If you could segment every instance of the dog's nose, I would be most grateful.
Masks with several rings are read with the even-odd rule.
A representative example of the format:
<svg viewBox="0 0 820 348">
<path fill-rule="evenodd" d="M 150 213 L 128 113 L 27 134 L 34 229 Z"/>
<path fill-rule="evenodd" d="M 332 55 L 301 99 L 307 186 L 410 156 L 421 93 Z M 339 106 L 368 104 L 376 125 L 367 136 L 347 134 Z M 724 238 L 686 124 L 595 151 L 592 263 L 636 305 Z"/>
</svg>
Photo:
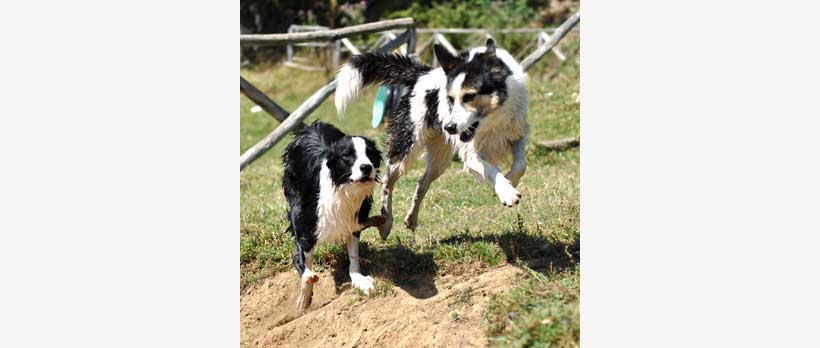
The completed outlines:
<svg viewBox="0 0 820 348">
<path fill-rule="evenodd" d="M 368 176 L 369 175 L 370 175 L 373 169 L 373 166 L 370 164 L 362 164 L 359 168 L 361 171 L 362 175 Z"/>
<path fill-rule="evenodd" d="M 449 122 L 451 123 L 447 123 L 444 128 L 449 134 L 455 134 L 457 130 L 457 125 L 453 122 Z"/>
</svg>

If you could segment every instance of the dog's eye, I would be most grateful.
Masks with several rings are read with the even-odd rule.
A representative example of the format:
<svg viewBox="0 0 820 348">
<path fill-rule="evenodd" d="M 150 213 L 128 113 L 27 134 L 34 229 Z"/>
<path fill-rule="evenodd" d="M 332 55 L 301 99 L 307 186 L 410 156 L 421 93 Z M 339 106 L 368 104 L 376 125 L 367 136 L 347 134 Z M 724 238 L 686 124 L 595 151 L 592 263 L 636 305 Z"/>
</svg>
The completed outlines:
<svg viewBox="0 0 820 348">
<path fill-rule="evenodd" d="M 470 102 L 475 99 L 476 95 L 475 93 L 467 93 L 469 94 L 465 94 L 462 98 L 462 101 L 466 103 Z"/>
<path fill-rule="evenodd" d="M 447 97 L 449 104 L 453 105 L 451 104 L 454 104 L 454 98 L 452 96 L 449 96 Z"/>
</svg>

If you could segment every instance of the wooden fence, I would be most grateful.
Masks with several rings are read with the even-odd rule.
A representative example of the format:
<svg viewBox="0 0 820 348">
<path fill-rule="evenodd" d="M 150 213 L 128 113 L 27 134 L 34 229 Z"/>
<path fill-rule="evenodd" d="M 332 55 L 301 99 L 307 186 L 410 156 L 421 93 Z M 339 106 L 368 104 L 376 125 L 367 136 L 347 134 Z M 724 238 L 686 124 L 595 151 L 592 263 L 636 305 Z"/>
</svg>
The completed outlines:
<svg viewBox="0 0 820 348">
<path fill-rule="evenodd" d="M 297 109 L 290 113 L 270 99 L 244 78 L 240 77 L 240 91 L 271 115 L 281 122 L 276 129 L 240 156 L 240 171 L 261 156 L 287 135 L 291 131 L 304 125 L 302 121 L 314 111 L 336 88 L 336 82 L 335 78 L 318 90 L 301 104 Z M 333 41 L 351 36 L 371 33 L 399 28 L 405 28 L 404 33 L 374 50 L 378 52 L 390 52 L 406 42 L 408 55 L 415 49 L 415 30 L 413 18 L 404 18 L 393 20 L 383 21 L 354 26 L 331 30 L 281 34 L 266 34 L 240 35 L 240 45 L 273 46 L 312 41 Z"/>
<path fill-rule="evenodd" d="M 471 42 L 468 47 L 482 46 L 487 37 L 500 34 L 530 35 L 532 37 L 525 46 L 512 55 L 519 60 L 534 47 L 538 47 L 550 40 L 557 28 L 526 28 L 493 30 L 474 28 L 425 28 L 416 30 L 417 35 L 421 38 L 422 34 L 430 36 L 423 40 L 419 39 L 420 44 L 416 47 L 415 54 L 418 60 L 422 60 L 423 53 L 438 43 L 453 54 L 458 55 L 457 49 L 448 40 L 447 35 L 469 35 L 466 41 Z M 332 42 L 304 42 L 287 44 L 287 53 L 284 66 L 309 71 L 327 70 L 339 66 L 342 53 L 359 54 L 362 50 L 346 37 Z M 325 55 L 325 67 L 307 64 L 311 61 L 316 61 L 315 57 L 309 58 L 297 55 L 298 47 L 311 49 L 315 53 L 316 48 L 322 50 L 320 56 Z M 328 30 L 329 28 L 321 26 L 303 25 L 290 25 L 288 33 L 306 32 Z M 395 38 L 401 31 L 392 30 L 381 32 L 377 41 L 370 45 L 370 49 Z M 564 61 L 567 56 L 557 47 L 553 47 L 551 50 L 559 60 Z M 430 55 L 434 58 L 429 62 L 422 62 L 435 67 L 439 67 L 434 55 Z"/>
<path fill-rule="evenodd" d="M 378 41 L 373 50 L 377 52 L 389 52 L 406 43 L 406 55 L 415 56 L 416 50 L 416 31 L 413 18 L 401 18 L 330 30 L 295 31 L 283 34 L 262 34 L 240 35 L 240 46 L 277 46 L 313 42 L 338 42 L 355 54 L 360 53 L 359 49 L 352 45 L 346 37 L 381 32 L 387 32 L 391 34 Z M 294 112 L 289 112 L 277 104 L 249 82 L 240 76 L 240 91 L 269 114 L 282 123 L 268 135 L 243 153 L 240 157 L 240 172 L 285 137 L 289 132 L 304 126 L 303 120 L 313 112 L 335 90 L 337 82 L 334 78 L 308 98 Z M 555 47 L 558 43 L 580 20 L 580 11 L 571 16 L 560 26 L 553 31 L 551 36 L 542 37 L 537 48 L 520 63 L 527 70 Z M 401 28 L 401 34 L 397 36 L 389 31 Z M 524 29 L 540 33 L 548 31 L 541 29 Z M 449 31 L 466 29 L 445 29 Z M 338 66 L 338 58 L 335 65 Z"/>
</svg>

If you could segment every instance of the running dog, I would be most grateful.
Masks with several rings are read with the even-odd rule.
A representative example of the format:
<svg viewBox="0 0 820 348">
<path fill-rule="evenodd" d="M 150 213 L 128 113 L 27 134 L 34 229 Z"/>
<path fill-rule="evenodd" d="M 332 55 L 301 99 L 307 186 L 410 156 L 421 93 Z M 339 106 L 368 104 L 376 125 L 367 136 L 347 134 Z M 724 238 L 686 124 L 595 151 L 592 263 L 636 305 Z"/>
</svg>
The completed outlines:
<svg viewBox="0 0 820 348">
<path fill-rule="evenodd" d="M 374 184 L 378 179 L 381 155 L 374 142 L 367 138 L 347 135 L 331 125 L 319 122 L 315 122 L 299 132 L 287 147 L 282 157 L 284 165 L 283 186 L 285 196 L 290 208 L 288 212 L 291 230 L 296 240 L 296 250 L 294 256 L 294 264 L 300 276 L 300 288 L 297 298 L 297 308 L 304 310 L 311 304 L 314 283 L 318 280 L 318 275 L 311 270 L 315 248 L 319 243 L 346 240 L 350 263 L 349 272 L 353 285 L 367 294 L 373 287 L 372 277 L 361 275 L 358 252 L 360 231 L 385 222 L 381 215 L 368 218 L 371 208 Z"/>
<path fill-rule="evenodd" d="M 386 239 L 393 227 L 392 192 L 396 182 L 423 151 L 426 164 L 425 173 L 418 182 L 412 206 L 403 223 L 411 230 L 416 229 L 420 205 L 432 181 L 438 178 L 452 162 L 453 152 L 458 153 L 466 169 L 480 179 L 489 182 L 503 205 L 512 207 L 518 203 L 522 194 L 515 188 L 526 169 L 525 151 L 528 133 L 527 113 L 528 105 L 526 82 L 527 76 L 523 69 L 507 51 L 496 47 L 493 39 L 488 39 L 485 47 L 474 48 L 456 57 L 438 45 L 434 45 L 434 53 L 442 67 L 436 69 L 423 65 L 406 56 L 390 53 L 365 53 L 352 58 L 338 71 L 335 104 L 341 116 L 363 86 L 383 84 L 401 85 L 409 90 L 394 108 L 387 129 L 387 156 L 381 212 L 387 221 L 379 227 L 381 238 Z M 511 170 L 504 175 L 498 166 L 512 154 Z"/>
</svg>

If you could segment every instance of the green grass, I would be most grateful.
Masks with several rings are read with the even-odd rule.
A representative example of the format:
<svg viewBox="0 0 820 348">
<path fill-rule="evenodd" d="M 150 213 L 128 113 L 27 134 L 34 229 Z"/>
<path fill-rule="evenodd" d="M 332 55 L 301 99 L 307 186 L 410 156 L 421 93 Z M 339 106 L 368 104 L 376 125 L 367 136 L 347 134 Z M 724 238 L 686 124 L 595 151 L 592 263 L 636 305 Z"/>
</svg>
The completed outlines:
<svg viewBox="0 0 820 348">
<path fill-rule="evenodd" d="M 579 87 L 579 67 L 573 58 L 552 81 L 547 79 L 556 63 L 550 54 L 538 66 L 539 71 L 530 71 L 529 92 L 531 133 L 527 154 L 529 167 L 518 188 L 523 195 L 521 203 L 515 208 L 503 208 L 489 184 L 479 183 L 456 162 L 432 185 L 424 201 L 419 218 L 419 226 L 415 234 L 404 227 L 403 221 L 423 168 L 418 164 L 397 183 L 394 193 L 394 228 L 388 240 L 382 241 L 374 228 L 362 232 L 361 256 L 364 270 L 378 279 L 406 289 L 404 285 L 430 281 L 443 274 L 475 273 L 503 263 L 527 265 L 550 276 L 550 282 L 571 281 L 578 278 L 579 242 L 579 175 L 580 157 L 578 148 L 560 152 L 548 152 L 534 144 L 538 142 L 579 136 L 580 105 L 575 102 Z M 288 137 L 240 173 L 240 291 L 279 272 L 291 271 L 294 242 L 287 229 L 286 206 L 281 187 L 281 152 L 292 138 Z M 305 72 L 276 66 L 241 69 L 241 74 L 286 109 L 291 111 L 332 77 L 322 72 Z M 345 119 L 338 119 L 331 101 L 323 103 L 306 121 L 321 120 L 332 123 L 347 133 L 371 137 L 384 149 L 385 132 L 383 128 L 371 129 L 369 123 L 375 88 L 369 88 L 350 107 Z M 251 113 L 252 102 L 240 95 L 240 154 L 279 125 L 274 119 L 263 112 Z M 501 318 L 490 314 L 488 332 L 495 342 L 517 342 L 528 337 L 536 337 L 534 342 L 551 342 L 552 338 L 572 333 L 573 325 L 554 329 L 562 332 L 559 336 L 509 329 Z M 343 245 L 322 245 L 316 253 L 316 269 L 335 272 L 337 283 L 346 280 L 347 255 Z M 546 295 L 542 307 L 521 302 L 522 309 L 514 310 L 522 318 L 562 315 L 572 317 L 572 324 L 578 321 L 577 311 L 556 313 L 567 308 L 562 299 Z M 519 293 L 545 291 L 529 277 L 523 280 L 509 295 L 514 299 L 522 297 Z M 490 312 L 494 313 L 518 306 L 518 300 L 509 300 Z M 578 296 L 578 287 L 568 287 L 569 295 Z M 380 202 L 381 190 L 375 190 L 375 201 Z"/>
<path fill-rule="evenodd" d="M 506 293 L 492 297 L 484 314 L 485 325 L 492 346 L 499 347 L 578 347 L 580 335 L 579 302 L 580 270 L 576 268 L 555 274 L 546 275 L 530 270 L 523 281 Z"/>
</svg>

